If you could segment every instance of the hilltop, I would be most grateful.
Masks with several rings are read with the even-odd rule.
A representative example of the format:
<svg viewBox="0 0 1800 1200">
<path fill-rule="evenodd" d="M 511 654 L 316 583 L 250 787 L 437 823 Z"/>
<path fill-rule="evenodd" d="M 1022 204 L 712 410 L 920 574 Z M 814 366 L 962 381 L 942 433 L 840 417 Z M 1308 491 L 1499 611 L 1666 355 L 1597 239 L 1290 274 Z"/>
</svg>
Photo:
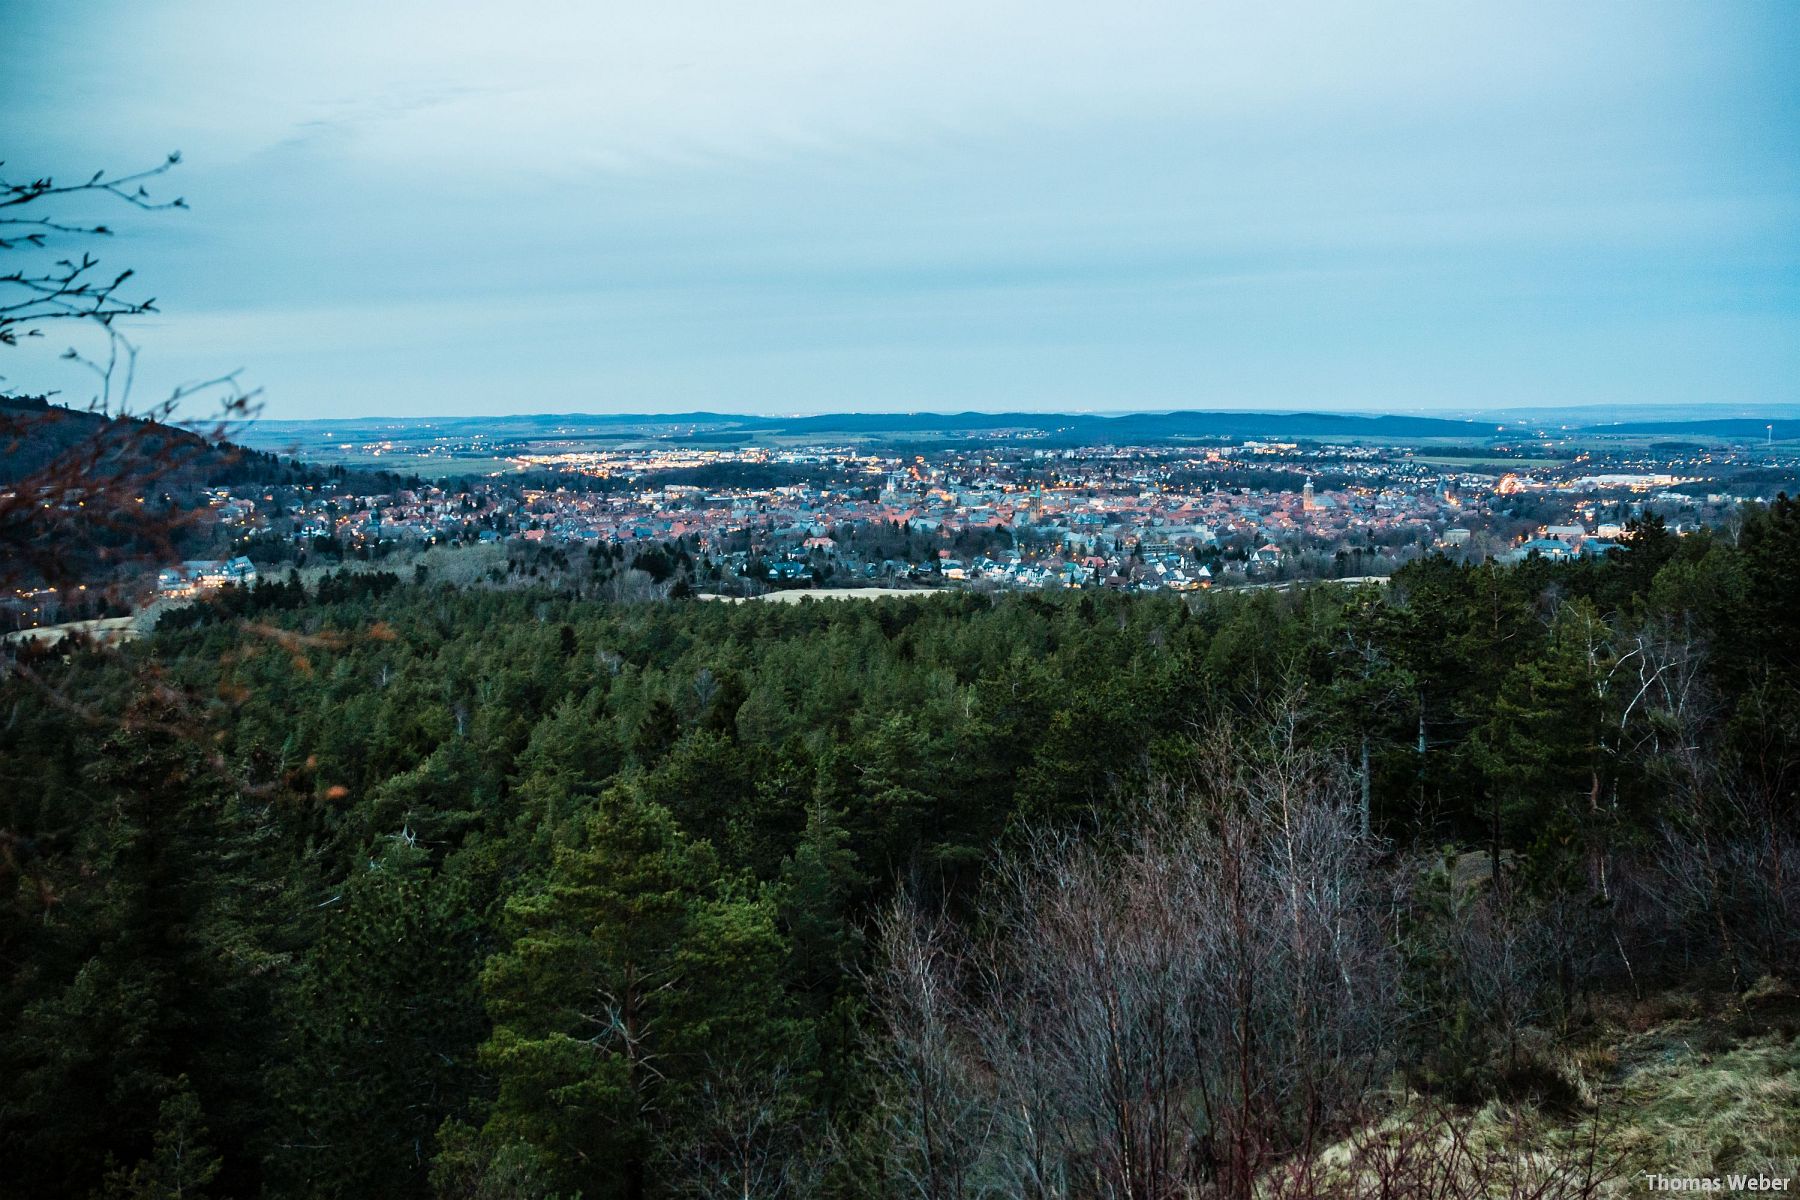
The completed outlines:
<svg viewBox="0 0 1800 1200">
<path fill-rule="evenodd" d="M 147 472 L 153 464 L 165 468 L 156 475 L 165 490 L 249 484 L 292 484 L 325 477 L 324 471 L 268 452 L 209 438 L 184 427 L 137 417 L 112 415 L 52 404 L 44 397 L 0 396 L 0 439 L 7 451 L 0 458 L 0 485 L 12 485 L 52 469 L 75 455 L 103 472 Z"/>
<path fill-rule="evenodd" d="M 313 465 L 237 444 L 222 437 L 147 418 L 81 410 L 50 403 L 45 397 L 0 396 L 0 586 L 23 597 L 40 588 L 110 587 L 144 570 L 215 548 L 218 531 L 200 517 L 224 489 L 310 488 L 346 476 L 346 468 Z M 397 478 L 367 473 L 374 486 L 399 486 Z"/>
</svg>

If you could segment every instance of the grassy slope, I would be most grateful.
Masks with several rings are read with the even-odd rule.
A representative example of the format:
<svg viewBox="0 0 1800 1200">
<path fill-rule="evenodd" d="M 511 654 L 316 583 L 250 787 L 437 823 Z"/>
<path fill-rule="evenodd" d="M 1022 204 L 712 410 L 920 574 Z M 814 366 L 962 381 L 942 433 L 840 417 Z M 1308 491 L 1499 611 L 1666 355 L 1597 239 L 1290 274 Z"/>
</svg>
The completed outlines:
<svg viewBox="0 0 1800 1200">
<path fill-rule="evenodd" d="M 1453 1123 L 1482 1158 L 1499 1165 L 1482 1185 L 1397 1189 L 1396 1196 L 1501 1197 L 1532 1195 L 1571 1200 L 1582 1192 L 1558 1185 L 1537 1190 L 1556 1166 L 1583 1163 L 1599 1136 L 1596 1158 L 1611 1164 L 1600 1192 L 1614 1196 L 1648 1195 L 1644 1174 L 1703 1177 L 1740 1173 L 1786 1177 L 1788 1196 L 1800 1189 L 1800 996 L 1790 987 L 1765 981 L 1743 996 L 1667 994 L 1606 1012 L 1581 1038 L 1547 1054 L 1575 1102 L 1561 1106 L 1493 1101 L 1478 1111 L 1444 1114 L 1411 1101 L 1357 1138 L 1393 1138 L 1398 1130 L 1427 1128 L 1428 1158 L 1446 1156 L 1451 1143 L 1446 1128 L 1427 1119 L 1436 1111 Z M 1367 1162 L 1351 1168 L 1352 1183 L 1340 1172 L 1352 1162 L 1353 1138 L 1325 1150 L 1317 1161 L 1339 1185 L 1313 1194 L 1326 1200 L 1372 1200 L 1383 1192 Z"/>
<path fill-rule="evenodd" d="M 1596 1085 L 1597 1119 L 1609 1128 L 1631 1171 L 1710 1176 L 1732 1171 L 1794 1176 L 1800 1173 L 1800 999 L 1792 990 L 1765 983 L 1744 996 L 1722 1004 L 1713 998 L 1673 997 L 1638 1012 L 1615 1036 L 1612 1064 L 1601 1055 L 1594 1065 L 1610 1067 Z"/>
</svg>

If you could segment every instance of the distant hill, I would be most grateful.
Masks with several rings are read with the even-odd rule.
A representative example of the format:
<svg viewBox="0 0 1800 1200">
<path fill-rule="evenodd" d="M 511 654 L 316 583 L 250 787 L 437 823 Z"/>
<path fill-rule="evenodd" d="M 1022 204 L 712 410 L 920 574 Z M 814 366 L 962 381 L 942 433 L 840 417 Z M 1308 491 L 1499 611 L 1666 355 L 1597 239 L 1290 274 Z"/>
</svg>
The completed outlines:
<svg viewBox="0 0 1800 1200">
<path fill-rule="evenodd" d="M 1206 437 L 1347 438 L 1361 440 L 1404 440 L 1424 438 L 1485 438 L 1496 433 L 1494 425 L 1455 419 L 1409 416 L 1306 412 L 1285 413 L 1192 411 L 1163 414 L 1134 414 L 1104 419 L 1091 428 L 1112 440 L 1127 441 Z"/>
<path fill-rule="evenodd" d="M 1018 430 L 1073 443 L 1133 443 L 1202 438 L 1277 437 L 1419 438 L 1483 436 L 1491 427 L 1462 420 L 1420 417 L 1303 412 L 1235 412 L 1179 411 L 1166 413 L 1088 414 L 1027 413 L 910 413 L 828 414 L 808 417 L 742 419 L 745 427 L 789 434 L 806 433 L 976 433 Z"/>
<path fill-rule="evenodd" d="M 1180 411 L 1161 413 L 840 413 L 787 416 L 750 416 L 706 412 L 655 414 L 529 414 L 477 417 L 392 418 L 261 422 L 245 435 L 252 443 L 265 448 L 315 447 L 327 432 L 340 440 L 428 434 L 451 437 L 481 435 L 498 441 L 593 437 L 650 437 L 679 441 L 682 434 L 717 443 L 721 434 L 803 437 L 961 437 L 1012 432 L 1062 444 L 1151 444 L 1209 438 L 1318 438 L 1399 441 L 1446 438 L 1480 441 L 1495 435 L 1498 427 L 1490 422 L 1431 417 L 1310 412 Z"/>
<path fill-rule="evenodd" d="M 1699 435 L 1743 441 L 1762 441 L 1771 436 L 1778 441 L 1800 439 L 1800 420 L 1762 420 L 1754 418 L 1720 418 L 1714 419 L 1659 421 L 1636 421 L 1584 426 L 1580 432 L 1597 435 Z"/>
</svg>

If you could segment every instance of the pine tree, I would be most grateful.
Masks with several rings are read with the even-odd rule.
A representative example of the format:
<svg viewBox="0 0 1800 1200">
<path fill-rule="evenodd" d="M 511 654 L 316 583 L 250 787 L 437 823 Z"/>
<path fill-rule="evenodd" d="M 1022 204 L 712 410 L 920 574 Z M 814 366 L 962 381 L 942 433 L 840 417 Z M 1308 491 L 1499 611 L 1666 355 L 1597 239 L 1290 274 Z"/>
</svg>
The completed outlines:
<svg viewBox="0 0 1800 1200">
<path fill-rule="evenodd" d="M 161 1104 L 151 1155 L 130 1168 L 119 1168 L 109 1173 L 100 1195 L 102 1200 L 204 1200 L 212 1183 L 221 1172 L 222 1162 L 207 1143 L 208 1132 L 204 1123 L 201 1107 L 185 1075 L 177 1078 L 174 1093 Z"/>
<path fill-rule="evenodd" d="M 653 700 L 632 732 L 631 749 L 638 762 L 653 766 L 673 748 L 681 733 L 678 713 L 666 699 L 659 697 Z"/>
<path fill-rule="evenodd" d="M 87 775 L 98 802 L 78 834 L 81 871 L 26 950 L 29 967 L 18 983 L 23 1000 L 0 1038 L 0 1070 L 10 1081 L 0 1096 L 0 1139 L 11 1183 L 29 1194 L 82 1194 L 99 1185 L 103 1160 L 132 1163 L 149 1155 L 171 1094 L 190 1087 L 212 1110 L 225 1162 L 225 1188 L 244 1188 L 254 1166 L 250 1149 L 268 1115 L 260 1108 L 259 1067 L 271 1049 L 270 992 L 281 980 L 283 957 L 268 948 L 268 930 L 279 918 L 262 909 L 274 889 L 259 887 L 256 838 L 240 826 L 224 784 L 205 766 L 197 747 L 168 729 L 176 715 L 158 700 L 134 705 L 129 721 L 103 743 Z"/>
<path fill-rule="evenodd" d="M 273 1190 L 298 1197 L 425 1196 L 433 1135 L 443 1120 L 462 1109 L 474 1086 L 474 1052 L 487 1031 L 475 983 L 482 946 L 476 911 L 465 886 L 430 869 L 424 852 L 397 838 L 380 858 L 369 862 L 327 900 L 323 929 L 302 966 L 288 1005 L 293 1037 L 276 1085 L 285 1099 L 284 1134 L 277 1145 Z"/>
<path fill-rule="evenodd" d="M 1568 870 L 1594 826 L 1602 787 L 1601 705 L 1596 680 L 1604 668 L 1591 641 L 1601 623 L 1584 601 L 1564 606 L 1545 652 L 1523 660 L 1508 673 L 1493 703 L 1491 716 L 1472 742 L 1475 760 L 1486 774 L 1490 800 L 1490 848 L 1497 876 L 1503 848 L 1532 849 L 1534 866 L 1548 874 Z"/>
<path fill-rule="evenodd" d="M 593 1197 L 639 1198 L 648 1194 L 654 1146 L 680 1117 L 711 1062 L 759 1061 L 783 1053 L 793 1038 L 779 984 L 783 948 L 768 895 L 738 893 L 722 882 L 711 846 L 683 836 L 665 809 L 616 792 L 589 818 L 583 845 L 558 850 L 547 888 L 507 906 L 516 936 L 510 949 L 489 962 L 481 983 L 495 1028 L 480 1057 L 500 1089 L 483 1134 L 493 1148 L 521 1140 L 535 1148 L 559 1187 Z"/>
</svg>

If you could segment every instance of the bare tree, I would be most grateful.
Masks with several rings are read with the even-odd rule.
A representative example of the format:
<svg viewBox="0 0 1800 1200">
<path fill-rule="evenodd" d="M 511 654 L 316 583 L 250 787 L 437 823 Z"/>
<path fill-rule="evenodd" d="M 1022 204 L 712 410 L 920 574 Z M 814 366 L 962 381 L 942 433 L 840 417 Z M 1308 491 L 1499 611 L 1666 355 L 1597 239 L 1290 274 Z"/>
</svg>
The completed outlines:
<svg viewBox="0 0 1800 1200">
<path fill-rule="evenodd" d="M 878 922 L 879 968 L 870 981 L 882 1032 L 876 1048 L 889 1085 L 879 1103 L 877 1119 L 888 1150 L 888 1168 L 900 1192 L 924 1200 L 968 1200 L 1001 1193 L 984 1177 L 993 1123 L 991 1098 L 984 1092 L 975 1061 L 966 1042 L 967 1022 L 960 990 L 963 961 L 959 936 L 946 922 L 926 916 L 903 897 Z"/>
<path fill-rule="evenodd" d="M 698 1200 L 770 1200 L 813 1194 L 821 1158 L 807 1142 L 810 1131 L 828 1127 L 824 1120 L 811 1120 L 799 1108 L 791 1067 L 779 1063 L 773 1069 L 742 1063 L 713 1063 L 690 1109 L 692 1135 L 670 1153 L 670 1178 L 678 1192 Z"/>
<path fill-rule="evenodd" d="M 1305 746 L 1297 720 L 1275 720 L 1259 740 L 1216 730 L 1207 745 L 1203 786 L 1162 790 L 1144 803 L 1125 834 L 1093 842 L 1042 832 L 1004 860 L 991 884 L 984 935 L 971 942 L 906 908 L 884 924 L 882 990 L 895 1110 L 907 1119 L 890 1130 L 923 1195 L 975 1195 L 971 1180 L 1013 1196 L 1086 1195 L 1161 1200 L 1203 1187 L 1244 1198 L 1276 1156 L 1310 1150 L 1325 1131 L 1345 1122 L 1389 1065 L 1400 1010 L 1396 959 L 1383 930 L 1369 842 L 1362 837 L 1352 777 L 1343 764 Z"/>
<path fill-rule="evenodd" d="M 134 391 L 138 348 L 125 329 L 130 319 L 159 312 L 154 296 L 139 293 L 133 270 L 109 271 L 87 247 L 114 235 L 108 224 L 68 215 L 93 202 L 149 213 L 187 208 L 183 199 L 159 200 L 148 189 L 180 162 L 178 154 L 149 169 L 120 176 L 99 172 L 73 183 L 42 176 L 24 180 L 0 179 L 0 346 L 16 350 L 31 340 L 65 332 L 72 341 L 61 357 L 93 373 L 97 386 L 83 409 L 0 393 L 0 603 L 28 597 L 52 605 L 77 593 L 118 602 L 136 600 L 142 570 L 176 557 L 187 533 L 205 516 L 205 506 L 185 503 L 180 486 L 201 465 L 226 465 L 235 455 L 226 438 L 254 415 L 258 392 L 244 388 L 236 371 L 179 386 L 158 401 L 140 404 Z M 5 665 L 49 701 L 99 728 L 158 729 L 205 745 L 216 769 L 226 768 L 205 734 L 207 700 L 187 694 L 153 663 L 139 664 L 140 701 L 122 713 L 102 712 L 75 697 L 70 682 L 51 683 L 26 650 Z M 197 406 L 208 415 L 178 424 L 177 414 Z"/>
<path fill-rule="evenodd" d="M 72 587 L 84 583 L 93 563 L 153 562 L 167 557 L 194 516 L 166 494 L 166 486 L 252 415 L 257 393 L 241 386 L 237 371 L 183 385 L 158 401 L 140 406 L 133 395 L 139 346 L 125 332 L 128 319 L 158 312 L 155 297 L 137 294 L 133 270 L 108 270 L 85 246 L 113 235 L 110 225 L 65 216 L 65 211 L 95 198 L 149 213 L 186 208 L 184 199 L 157 200 L 146 186 L 178 165 L 173 153 L 155 168 L 120 176 L 99 172 L 79 182 L 61 183 L 50 176 L 0 183 L 0 345 L 12 348 L 60 329 L 89 348 L 70 344 L 61 357 L 93 372 L 97 387 L 85 407 L 94 417 L 74 439 L 59 436 L 72 414 L 37 398 L 0 400 L 0 445 L 14 461 L 28 464 L 0 490 L 0 589 Z M 172 425 L 179 410 L 198 402 L 214 411 L 185 430 Z M 44 456 L 28 457 L 27 449 L 47 443 L 54 448 Z"/>
<path fill-rule="evenodd" d="M 1739 712 L 1757 712 L 1754 720 L 1737 720 L 1735 736 L 1727 739 L 1723 718 L 1727 710 L 1710 679 L 1708 648 L 1690 632 L 1671 625 L 1650 625 L 1636 633 L 1619 661 L 1627 686 L 1621 688 L 1621 756 L 1641 767 L 1660 799 L 1659 840 L 1633 863 L 1621 897 L 1626 935 L 1652 950 L 1676 955 L 1686 967 L 1706 960 L 1724 966 L 1734 989 L 1743 985 L 1745 972 L 1779 970 L 1800 955 L 1800 875 L 1794 869 L 1800 841 L 1786 806 L 1800 768 L 1789 747 L 1789 721 L 1763 681 L 1755 681 L 1738 700 Z"/>
</svg>

